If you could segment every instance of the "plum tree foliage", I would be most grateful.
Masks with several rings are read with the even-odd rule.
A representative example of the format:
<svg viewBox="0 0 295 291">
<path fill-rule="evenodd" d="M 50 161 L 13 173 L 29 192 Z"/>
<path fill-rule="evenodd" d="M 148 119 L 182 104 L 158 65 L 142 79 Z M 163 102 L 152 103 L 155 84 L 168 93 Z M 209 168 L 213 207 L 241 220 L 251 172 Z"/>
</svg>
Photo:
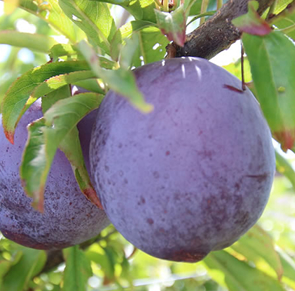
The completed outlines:
<svg viewBox="0 0 295 291">
<path fill-rule="evenodd" d="M 0 151 L 0 291 L 78 290 L 148 290 L 156 278 L 160 290 L 295 290 L 294 213 L 294 197 L 295 175 L 291 159 L 295 146 L 295 81 L 295 45 L 295 2 L 291 0 L 239 0 L 217 1 L 197 0 L 173 1 L 137 0 L 133 1 L 101 0 L 17 0 L 0 2 L 3 12 L 0 18 L 0 113 L 1 118 Z M 242 58 L 222 69 L 208 61 L 240 39 L 243 46 Z M 30 24 L 34 31 L 25 32 L 24 23 Z M 165 260 L 193 262 L 200 261 L 194 265 Z M 272 186 L 275 164 L 277 172 Z M 8 47 L 10 52 L 2 54 Z"/>
</svg>

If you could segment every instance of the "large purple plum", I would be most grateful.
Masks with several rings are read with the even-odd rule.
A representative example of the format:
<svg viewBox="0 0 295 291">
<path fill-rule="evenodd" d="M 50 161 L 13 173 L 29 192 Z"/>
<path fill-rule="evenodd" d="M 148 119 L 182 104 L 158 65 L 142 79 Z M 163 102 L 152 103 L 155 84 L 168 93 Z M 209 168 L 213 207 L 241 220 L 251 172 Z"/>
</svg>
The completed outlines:
<svg viewBox="0 0 295 291">
<path fill-rule="evenodd" d="M 158 258 L 177 261 L 195 262 L 205 257 L 210 251 L 222 249 L 229 246 L 255 224 L 265 208 L 271 188 L 275 169 L 275 158 L 270 131 L 257 102 L 249 90 L 241 91 L 241 81 L 221 68 L 203 59 L 195 58 L 179 58 L 148 64 L 134 71 L 138 85 L 146 100 L 154 105 L 154 110 L 148 114 L 143 114 L 136 110 L 120 95 L 110 91 L 101 104 L 91 138 L 90 151 L 91 171 L 96 189 L 99 194 L 103 206 L 110 220 L 126 239 L 143 251 Z"/>
<path fill-rule="evenodd" d="M 31 207 L 32 199 L 27 196 L 22 189 L 19 174 L 19 168 L 22 154 L 27 138 L 27 125 L 34 120 L 42 116 L 42 112 L 40 103 L 35 103 L 29 108 L 20 121 L 16 130 L 15 137 L 15 145 L 10 144 L 5 137 L 3 132 L 1 116 L 0 117 L 1 126 L 0 131 L 0 208 L 0 230 L 7 238 L 25 246 L 40 249 L 58 249 L 81 243 L 89 239 L 98 234 L 110 223 L 104 212 L 91 203 L 81 192 L 75 179 L 70 164 L 61 150 L 58 150 L 54 159 L 48 178 L 45 190 L 44 214 L 42 214 Z M 85 117 L 78 125 L 80 133 L 81 143 L 83 152 L 87 155 L 90 139 L 91 130 L 94 120 L 95 111 Z M 89 164 L 88 156 L 85 155 L 85 160 L 87 166 Z"/>
</svg>

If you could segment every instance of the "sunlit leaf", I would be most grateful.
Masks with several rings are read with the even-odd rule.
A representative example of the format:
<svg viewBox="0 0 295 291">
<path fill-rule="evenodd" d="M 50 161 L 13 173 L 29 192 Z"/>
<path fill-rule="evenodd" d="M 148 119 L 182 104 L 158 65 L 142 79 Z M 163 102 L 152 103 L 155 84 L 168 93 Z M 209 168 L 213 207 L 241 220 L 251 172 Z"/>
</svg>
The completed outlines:
<svg viewBox="0 0 295 291">
<path fill-rule="evenodd" d="M 257 96 L 264 114 L 275 138 L 280 142 L 284 150 L 291 149 L 295 140 L 295 84 L 293 76 L 295 76 L 295 63 L 290 60 L 295 60 L 295 46 L 285 35 L 278 31 L 275 31 L 262 37 L 251 35 L 244 33 L 242 37 L 243 43 L 251 66 L 251 70 Z"/>
<path fill-rule="evenodd" d="M 95 1 L 73 0 L 59 0 L 60 5 L 63 10 L 68 17 L 79 27 L 85 32 L 91 43 L 101 48 L 104 52 L 110 53 L 110 42 L 116 30 L 115 23 L 110 14 L 109 8 L 106 3 L 102 3 Z"/>
<path fill-rule="evenodd" d="M 103 84 L 97 79 L 86 79 L 88 80 L 83 80 L 75 82 L 72 83 L 75 85 L 81 87 L 89 91 L 102 94 L 105 94 L 105 89 Z"/>
<path fill-rule="evenodd" d="M 157 61 L 159 61 L 163 59 L 166 53 L 166 49 L 165 48 L 169 42 L 167 38 L 163 35 L 159 29 L 155 27 L 147 27 L 149 28 L 145 28 L 139 32 L 139 34 L 140 40 L 139 38 L 140 44 L 138 54 L 138 65 L 139 67 L 141 60 L 145 64 L 151 63 Z"/>
<path fill-rule="evenodd" d="M 148 21 L 137 20 L 139 21 L 132 21 L 127 23 L 118 29 L 115 34 L 111 42 L 111 55 L 113 59 L 118 60 L 119 54 L 123 44 L 125 43 L 125 39 L 131 37 L 132 34 L 141 30 L 144 28 L 151 26 L 152 26 L 156 25 Z"/>
<path fill-rule="evenodd" d="M 5 134 L 10 141 L 13 142 L 14 132 L 16 126 L 18 121 L 27 108 L 31 105 L 30 104 L 26 104 L 33 90 L 43 82 L 51 77 L 67 73 L 78 71 L 89 70 L 89 65 L 85 62 L 78 62 L 70 61 L 68 62 L 63 62 L 49 63 L 39 67 L 35 68 L 24 74 L 15 81 L 11 86 L 7 92 L 3 100 L 2 107 L 3 121 L 3 126 L 5 130 Z M 31 102 L 35 101 L 31 97 Z"/>
<path fill-rule="evenodd" d="M 240 254 L 243 255 L 248 262 L 254 262 L 258 269 L 260 264 L 262 265 L 261 270 L 266 271 L 266 264 L 262 264 L 260 260 L 264 260 L 275 272 L 279 280 L 280 280 L 283 274 L 283 270 L 281 262 L 278 253 L 276 252 L 273 240 L 262 228 L 257 225 L 255 225 L 243 236 L 238 240 L 239 241 L 230 247 Z"/>
<path fill-rule="evenodd" d="M 52 60 L 54 61 L 58 60 L 58 57 L 65 56 L 71 56 L 76 55 L 78 54 L 77 49 L 74 45 L 68 44 L 57 44 L 52 47 L 51 46 L 50 52 L 49 54 Z"/>
<path fill-rule="evenodd" d="M 62 10 L 59 5 L 58 0 L 37 1 L 25 0 L 19 0 L 20 7 L 33 14 L 39 17 L 54 27 L 58 31 L 65 36 L 72 42 L 76 43 L 75 42 L 81 39 L 82 35 L 80 34 L 83 32 L 74 27 L 72 21 L 66 16 Z"/>
<path fill-rule="evenodd" d="M 146 21 L 131 21 L 122 26 L 116 33 L 111 43 L 111 54 L 112 58 L 118 60 L 120 51 L 125 44 L 125 40 L 129 38 L 136 32 L 137 32 L 139 39 L 139 46 L 136 52 L 134 52 L 134 66 L 139 66 L 143 63 L 145 64 L 161 60 L 164 58 L 166 52 L 165 48 L 169 42 L 167 38 L 161 33 L 160 29 L 156 27 L 156 25 L 150 22 Z"/>
<path fill-rule="evenodd" d="M 295 263 L 294 259 L 293 259 L 284 252 L 281 248 L 277 247 L 276 250 L 279 255 L 283 268 L 284 274 L 283 272 L 284 277 L 286 277 L 292 280 L 294 284 L 293 285 L 293 289 L 295 286 Z"/>
<path fill-rule="evenodd" d="M 278 280 L 271 277 L 267 275 L 263 272 L 256 268 L 249 265 L 247 262 L 239 260 L 225 251 L 219 251 L 215 252 L 211 252 L 204 260 L 204 262 L 210 275 L 212 276 L 212 279 L 216 281 L 221 285 L 227 288 L 231 291 L 241 290 L 242 291 L 252 291 L 255 285 L 255 291 L 283 291 L 284 289 L 280 284 Z"/>
<path fill-rule="evenodd" d="M 6 260 L 1 260 L 0 263 L 0 288 L 2 284 L 2 278 L 9 270 L 11 266 L 11 262 Z"/>
<path fill-rule="evenodd" d="M 4 0 L 4 11 L 6 14 L 10 14 L 18 7 L 19 1 L 20 0 Z"/>
<path fill-rule="evenodd" d="M 61 74 L 57 76 L 52 77 L 46 80 L 36 87 L 33 91 L 30 96 L 30 98 L 35 99 L 36 99 L 44 95 L 48 94 L 57 89 L 65 85 L 87 79 L 94 78 L 95 76 L 93 72 L 89 70 L 84 70 L 86 71 L 78 71 L 65 74 Z"/>
<path fill-rule="evenodd" d="M 3 282 L 1 287 L 1 291 L 22 291 L 27 290 L 29 281 L 31 280 L 34 275 L 35 275 L 41 270 L 45 263 L 46 259 L 46 253 L 43 251 L 31 249 L 30 248 L 20 247 L 21 251 L 22 251 L 22 255 L 20 259 L 16 264 L 12 266 L 3 278 Z"/>
<path fill-rule="evenodd" d="M 239 79 L 242 80 L 241 59 L 240 59 L 234 63 L 224 66 L 222 67 L 225 69 L 235 76 Z M 244 58 L 243 61 L 244 79 L 245 82 L 249 82 L 252 81 L 252 77 L 249 63 L 248 58 Z"/>
<path fill-rule="evenodd" d="M 134 60 L 135 53 L 139 46 L 139 35 L 137 34 L 133 34 L 131 38 L 127 39 L 126 42 L 125 47 L 124 45 L 121 51 L 121 54 L 119 63 L 121 68 L 123 68 L 127 70 L 131 68 L 133 63 L 133 58 Z"/>
<path fill-rule="evenodd" d="M 279 172 L 288 178 L 292 185 L 295 191 L 295 172 L 291 164 L 290 163 L 284 156 L 280 151 L 276 150 L 276 167 L 278 172 Z"/>
<path fill-rule="evenodd" d="M 280 31 L 286 34 L 294 40 L 295 40 L 295 4 L 293 1 L 293 4 L 286 8 L 284 11 L 283 15 L 282 15 L 279 17 L 274 17 L 274 21 L 272 21 L 270 22 L 276 26 L 276 27 L 280 29 Z"/>
<path fill-rule="evenodd" d="M 279 13 L 286 8 L 288 4 L 289 4 L 294 0 L 277 0 L 275 4 L 274 12 L 275 14 Z"/>
<path fill-rule="evenodd" d="M 63 291 L 88 291 L 87 284 L 88 279 L 92 274 L 91 266 L 88 258 L 87 258 L 82 250 L 80 250 L 78 246 L 75 246 L 70 248 L 64 249 L 63 252 L 65 258 L 66 266 L 64 274 L 63 285 Z"/>
<path fill-rule="evenodd" d="M 136 20 L 143 20 L 150 21 L 155 23 L 156 21 L 154 10 L 156 6 L 155 5 L 155 1 L 153 0 L 136 0 L 132 1 L 128 0 L 94 0 L 92 1 L 104 2 L 119 5 L 126 9 L 131 15 L 133 15 Z"/>
<path fill-rule="evenodd" d="M 153 109 L 152 105 L 145 102 L 142 94 L 137 87 L 135 79 L 133 73 L 129 70 L 125 69 L 121 67 L 115 70 L 109 70 L 103 69 L 100 65 L 100 61 L 96 54 L 90 46 L 88 46 L 86 42 L 81 42 L 79 45 L 79 49 L 84 56 L 92 70 L 96 75 L 96 76 L 101 78 L 111 89 L 119 93 L 128 99 L 134 107 L 145 113 L 149 112 Z"/>
<path fill-rule="evenodd" d="M 0 43 L 3 44 L 8 44 L 13 46 L 30 48 L 28 49 L 39 51 L 44 53 L 48 53 L 50 49 L 57 42 L 52 38 L 44 35 L 38 34 L 24 33 L 16 31 L 0 31 Z"/>
</svg>

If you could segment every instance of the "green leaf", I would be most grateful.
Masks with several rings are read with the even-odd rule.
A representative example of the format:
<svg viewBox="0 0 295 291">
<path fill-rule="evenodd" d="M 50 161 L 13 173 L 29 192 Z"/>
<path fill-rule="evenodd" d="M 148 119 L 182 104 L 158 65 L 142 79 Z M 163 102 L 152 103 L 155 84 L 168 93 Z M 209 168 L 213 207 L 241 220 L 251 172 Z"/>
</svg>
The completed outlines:
<svg viewBox="0 0 295 291">
<path fill-rule="evenodd" d="M 5 260 L 1 260 L 0 263 L 0 288 L 1 288 L 3 280 L 4 275 L 7 273 L 8 273 L 9 269 L 12 267 L 13 263 L 13 262 Z"/>
<path fill-rule="evenodd" d="M 90 180 L 85 164 L 80 143 L 78 130 L 75 126 L 71 131 L 68 132 L 59 145 L 59 148 L 63 151 L 70 162 L 75 176 L 79 186 L 84 195 L 95 205 L 102 209 L 102 207 L 95 190 Z M 53 119 L 59 118 L 59 124 L 66 123 L 71 123 L 69 120 L 70 116 L 76 119 L 78 115 L 80 120 L 87 114 L 98 107 L 104 96 L 91 93 L 81 93 L 83 94 L 78 94 L 71 98 L 67 98 L 59 101 L 53 105 L 49 111 L 45 113 L 46 122 L 51 120 L 50 124 L 55 124 Z M 80 109 L 85 107 L 82 113 Z"/>
<path fill-rule="evenodd" d="M 276 167 L 277 171 L 284 175 L 284 176 L 288 178 L 292 185 L 295 191 L 295 172 L 291 164 L 290 163 L 284 156 L 280 151 L 276 150 L 275 155 L 276 153 Z"/>
<path fill-rule="evenodd" d="M 73 72 L 52 77 L 46 80 L 36 87 L 33 91 L 30 96 L 30 99 L 36 100 L 38 98 L 45 95 L 50 93 L 55 90 L 56 90 L 65 85 L 91 78 L 94 78 L 95 76 L 93 72 L 89 70 L 85 71 L 79 71 Z"/>
<path fill-rule="evenodd" d="M 144 28 L 155 25 L 154 23 L 147 21 L 138 20 L 136 21 L 131 21 L 127 23 L 118 29 L 115 34 L 111 42 L 111 55 L 114 60 L 118 60 L 121 47 L 125 43 L 125 39 L 129 38 L 134 32 L 138 32 Z"/>
<path fill-rule="evenodd" d="M 66 36 L 70 41 L 74 43 L 78 41 L 83 38 L 82 32 L 77 29 L 73 24 L 71 20 L 65 15 L 58 3 L 58 0 L 37 1 L 25 0 L 20 0 L 20 7 L 44 20 L 52 26 L 58 31 L 62 34 Z"/>
<path fill-rule="evenodd" d="M 137 34 L 133 34 L 131 38 L 127 39 L 126 42 L 125 47 L 124 45 L 121 51 L 121 54 L 119 63 L 121 68 L 123 68 L 127 70 L 131 68 L 133 63 L 133 60 L 135 56 L 135 52 L 136 52 L 139 46 L 139 35 Z"/>
<path fill-rule="evenodd" d="M 79 246 L 75 246 L 70 248 L 64 249 L 63 252 L 65 258 L 66 266 L 64 273 L 63 287 L 62 291 L 87 291 L 87 283 L 88 279 L 92 274 L 91 266 L 90 261 L 85 255 L 83 251 L 79 250 Z"/>
<path fill-rule="evenodd" d="M 27 290 L 29 281 L 31 280 L 33 276 L 40 272 L 46 261 L 46 255 L 45 251 L 36 250 L 19 246 L 22 252 L 22 255 L 18 263 L 12 266 L 3 278 L 3 283 L 1 287 L 1 291 L 22 291 Z"/>
<path fill-rule="evenodd" d="M 197 1 L 193 1 L 193 2 L 190 9 L 189 14 L 189 16 L 192 16 L 197 15 L 201 13 L 201 10 L 202 0 L 195 0 Z"/>
<path fill-rule="evenodd" d="M 16 31 L 12 31 L 11 30 L 7 31 L 0 31 L 0 43 L 3 44 L 8 44 L 14 46 L 21 47 L 25 47 L 29 49 L 45 53 L 48 53 L 51 47 L 56 44 L 56 41 L 52 38 L 48 36 L 39 34 L 24 33 Z"/>
<path fill-rule="evenodd" d="M 166 53 L 166 49 L 165 48 L 169 42 L 167 39 L 161 32 L 158 28 L 154 27 L 147 27 L 149 28 L 145 28 L 139 32 L 140 40 L 140 42 L 138 54 L 138 61 L 137 66 L 140 66 L 142 61 L 143 61 L 144 64 L 153 63 L 151 62 L 159 61 L 163 59 Z"/>
<path fill-rule="evenodd" d="M 251 290 L 260 291 L 281 291 L 285 290 L 278 280 L 271 277 L 267 275 L 263 272 L 256 268 L 249 265 L 247 262 L 238 260 L 237 258 L 227 252 L 223 250 L 224 251 L 215 251 L 210 253 L 204 260 L 204 262 L 209 274 L 212 278 L 214 280 L 231 291 L 253 291 Z"/>
<path fill-rule="evenodd" d="M 43 213 L 44 194 L 44 190 L 48 174 L 57 149 L 61 143 L 74 128 L 79 121 L 88 113 L 92 110 L 98 107 L 101 100 L 101 95 L 94 93 L 83 93 L 58 101 L 46 111 L 43 118 L 33 123 L 28 127 L 29 135 L 27 146 L 23 154 L 23 161 L 20 170 L 21 179 L 23 180 L 26 193 L 33 198 L 33 206 Z M 68 157 L 72 154 L 72 150 L 76 156 L 72 156 L 70 161 L 74 163 L 74 173 L 79 176 L 79 181 L 84 193 L 86 193 L 89 199 L 99 204 L 94 198 L 88 175 L 83 162 L 83 158 L 78 140 L 75 137 L 75 144 L 67 146 L 63 145 Z M 69 136 L 71 143 L 74 139 Z"/>
<path fill-rule="evenodd" d="M 78 82 L 73 82 L 73 85 L 75 85 L 83 88 L 89 91 L 101 94 L 105 94 L 105 91 L 103 86 L 102 88 L 102 84 L 99 83 L 99 80 L 95 79 L 86 79 L 88 80 L 76 81 Z"/>
<path fill-rule="evenodd" d="M 284 252 L 281 248 L 277 247 L 276 246 L 276 250 L 279 255 L 283 268 L 284 274 L 283 272 L 284 277 L 286 277 L 292 280 L 294 283 L 293 288 L 295 285 L 295 263 L 293 259 Z"/>
<path fill-rule="evenodd" d="M 258 268 L 259 264 L 261 263 L 261 259 L 264 259 L 267 263 L 275 272 L 279 280 L 280 280 L 283 274 L 283 270 L 281 262 L 278 253 L 276 252 L 273 240 L 262 228 L 257 225 L 255 225 L 243 236 L 234 244 L 230 248 L 234 250 L 245 257 L 248 262 L 254 262 Z M 267 266 L 263 265 L 264 272 Z"/>
<path fill-rule="evenodd" d="M 199 14 L 191 19 L 187 24 L 186 26 L 188 27 L 188 26 L 196 20 L 200 18 L 214 15 L 216 12 L 217 11 L 209 11 L 211 12 L 207 12 Z"/>
<path fill-rule="evenodd" d="M 7 1 L 4 2 L 4 12 L 5 14 L 9 14 L 13 13 L 18 6 L 19 0 L 10 0 L 9 2 Z"/>
<path fill-rule="evenodd" d="M 181 5 L 174 11 L 170 13 L 168 12 L 164 12 L 157 10 L 155 10 L 157 22 L 159 28 L 162 32 L 171 41 L 173 41 L 180 46 L 183 46 L 185 42 L 186 38 L 185 31 L 186 33 L 186 13 L 184 9 L 183 5 Z"/>
<path fill-rule="evenodd" d="M 287 7 L 288 4 L 289 6 L 290 2 L 291 4 L 293 0 L 278 0 L 275 2 L 275 6 L 274 13 L 277 14 L 279 13 Z"/>
<path fill-rule="evenodd" d="M 156 8 L 154 0 L 94 0 L 92 1 L 104 2 L 122 6 L 124 8 L 132 15 L 133 15 L 136 20 L 141 20 L 150 21 L 154 23 L 156 22 L 156 20 L 154 10 Z"/>
<path fill-rule="evenodd" d="M 79 138 L 79 133 L 77 128 L 73 128 L 62 141 L 60 145 L 60 149 L 64 152 L 70 162 L 77 182 L 81 191 L 86 197 L 89 200 L 100 209 L 104 209 L 103 208 L 96 192 L 91 182 L 85 165 L 82 151 Z"/>
<path fill-rule="evenodd" d="M 292 3 L 294 4 L 284 10 L 283 15 L 280 17 L 275 17 L 273 22 L 272 20 L 271 23 L 275 25 L 276 27 L 280 29 L 280 31 L 286 34 L 291 38 L 294 40 L 295 40 L 295 3 Z"/>
<path fill-rule="evenodd" d="M 52 149 L 45 148 L 44 145 L 46 142 L 43 132 L 45 128 L 45 123 L 44 118 L 34 122 L 28 129 L 28 139 L 26 147 L 23 153 L 22 163 L 20 169 L 20 174 L 24 182 L 24 188 L 28 195 L 29 196 L 33 196 L 33 206 L 40 211 L 43 212 L 44 195 L 44 191 L 47 178 L 57 147 Z M 42 108 L 44 114 L 54 103 L 71 95 L 69 86 L 64 86 L 50 93 L 45 97 L 42 98 Z M 28 176 L 22 176 L 22 171 L 23 169 Z M 27 177 L 32 178 L 30 181 Z"/>
<path fill-rule="evenodd" d="M 65 56 L 71 56 L 79 54 L 75 45 L 67 44 L 55 44 L 50 50 L 50 54 L 49 52 L 50 57 L 53 61 L 57 61 L 58 59 L 58 57 Z"/>
<path fill-rule="evenodd" d="M 133 65 L 137 67 L 142 65 L 142 61 L 145 64 L 161 60 L 164 58 L 166 51 L 165 47 L 167 46 L 169 42 L 167 39 L 156 26 L 156 25 L 148 21 L 131 21 L 122 26 L 116 33 L 111 43 L 112 50 L 111 51 L 111 55 L 113 59 L 118 60 L 119 58 L 120 51 L 128 38 L 130 38 L 135 32 L 139 37 L 139 45 L 138 49 L 134 53 L 134 61 Z"/>
<path fill-rule="evenodd" d="M 225 69 L 236 77 L 241 80 L 242 76 L 241 67 L 241 58 L 234 63 L 224 66 L 222 67 Z M 251 72 L 249 61 L 247 57 L 246 56 L 243 60 L 244 79 L 245 82 L 250 82 L 252 81 L 252 77 Z"/>
<path fill-rule="evenodd" d="M 52 77 L 63 74 L 78 71 L 90 70 L 86 62 L 65 61 L 63 62 L 49 63 L 33 69 L 24 74 L 20 77 L 12 84 L 4 97 L 2 105 L 2 111 L 3 117 L 2 121 L 6 136 L 12 143 L 13 141 L 15 128 L 19 120 L 28 107 L 35 101 L 37 97 L 30 99 L 30 104 L 26 104 L 33 90 L 43 82 Z"/>
<path fill-rule="evenodd" d="M 295 76 L 295 63 L 290 60 L 295 60 L 295 46 L 285 35 L 278 31 L 275 31 L 262 37 L 251 35 L 244 33 L 242 37 L 243 43 L 251 66 L 251 70 L 257 96 L 264 114 L 272 131 L 275 138 L 281 143 L 283 150 L 291 149 L 294 143 L 295 137 L 295 83 L 292 76 Z"/>
<path fill-rule="evenodd" d="M 46 141 L 43 132 L 44 127 L 45 129 L 45 122 L 43 118 L 31 124 L 28 128 L 28 140 L 25 149 L 23 153 L 22 164 L 20 168 L 20 175 L 23 181 L 24 189 L 28 195 L 33 197 L 33 206 L 41 212 L 45 211 L 44 210 L 44 190 L 48 173 L 49 173 L 51 163 L 52 163 L 56 149 L 47 149 L 45 145 L 46 145 Z"/>
<path fill-rule="evenodd" d="M 62 87 L 58 88 L 57 89 L 47 93 L 47 94 L 42 97 L 42 110 L 43 114 L 49 109 L 50 109 L 53 104 L 60 100 L 65 99 L 72 95 L 71 89 L 70 86 L 64 85 Z M 43 84 L 42 82 L 41 86 Z"/>
<path fill-rule="evenodd" d="M 240 31 L 254 35 L 259 35 L 261 36 L 269 34 L 272 30 L 270 26 L 265 20 L 261 18 L 257 12 L 258 6 L 259 8 L 259 3 L 256 1 L 249 1 L 248 4 L 248 12 L 232 20 L 232 22 Z"/>
<path fill-rule="evenodd" d="M 106 252 L 105 249 L 100 249 L 100 252 L 88 251 L 86 252 L 86 256 L 92 261 L 99 265 L 104 271 L 106 277 L 110 279 L 114 279 L 115 273 L 115 271 L 114 260 L 112 260 L 112 256 L 110 252 Z"/>
<path fill-rule="evenodd" d="M 106 53 L 110 54 L 110 42 L 116 30 L 115 22 L 111 16 L 109 9 L 107 4 L 94 1 L 74 0 L 59 0 L 60 5 L 63 10 L 68 17 L 79 27 L 85 32 L 89 40 L 92 44 L 101 48 Z"/>
<path fill-rule="evenodd" d="M 144 113 L 148 113 L 153 109 L 152 105 L 145 102 L 142 93 L 138 90 L 135 79 L 133 73 L 129 70 L 122 68 L 122 67 L 116 70 L 107 70 L 103 69 L 100 65 L 100 61 L 93 49 L 85 42 L 80 42 L 79 47 L 80 51 L 88 62 L 93 72 L 105 82 L 113 90 L 119 93 L 128 99 L 134 107 L 138 109 Z"/>
</svg>

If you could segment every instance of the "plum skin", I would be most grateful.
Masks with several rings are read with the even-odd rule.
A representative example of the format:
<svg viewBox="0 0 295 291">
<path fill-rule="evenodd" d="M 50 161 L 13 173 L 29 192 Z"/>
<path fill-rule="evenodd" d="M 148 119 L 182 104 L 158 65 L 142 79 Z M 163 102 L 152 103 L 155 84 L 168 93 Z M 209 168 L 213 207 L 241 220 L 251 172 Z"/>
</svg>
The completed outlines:
<svg viewBox="0 0 295 291">
<path fill-rule="evenodd" d="M 74 176 L 71 166 L 63 152 L 58 150 L 55 157 L 50 171 L 45 189 L 44 198 L 44 214 L 42 214 L 31 207 L 32 199 L 27 196 L 22 189 L 19 174 L 19 168 L 23 151 L 27 137 L 27 125 L 42 116 L 41 104 L 36 101 L 28 110 L 21 119 L 16 129 L 14 145 L 10 144 L 3 134 L 2 117 L 0 114 L 0 150 L 1 154 L 0 161 L 0 229 L 3 235 L 9 239 L 17 243 L 28 247 L 47 250 L 52 249 L 60 249 L 81 243 L 99 234 L 110 222 L 103 211 L 99 209 L 88 200 L 80 190 Z M 88 153 L 91 130 L 94 120 L 94 112 L 92 112 L 78 123 L 83 153 Z M 83 155 L 86 161 L 86 165 L 89 164 L 88 156 Z"/>
<path fill-rule="evenodd" d="M 195 262 L 204 258 L 210 251 L 222 249 L 229 246 L 254 225 L 262 213 L 268 200 L 275 170 L 275 157 L 270 132 L 257 101 L 249 90 L 242 92 L 233 88 L 241 89 L 241 81 L 223 69 L 203 59 L 195 58 L 177 58 L 146 65 L 134 70 L 137 84 L 144 96 L 146 101 L 154 105 L 154 111 L 148 114 L 142 114 L 131 106 L 126 99 L 112 91 L 107 94 L 99 109 L 90 144 L 90 157 L 91 173 L 96 190 L 100 197 L 103 206 L 110 220 L 121 234 L 130 242 L 143 251 L 158 258 L 176 261 Z"/>
</svg>

